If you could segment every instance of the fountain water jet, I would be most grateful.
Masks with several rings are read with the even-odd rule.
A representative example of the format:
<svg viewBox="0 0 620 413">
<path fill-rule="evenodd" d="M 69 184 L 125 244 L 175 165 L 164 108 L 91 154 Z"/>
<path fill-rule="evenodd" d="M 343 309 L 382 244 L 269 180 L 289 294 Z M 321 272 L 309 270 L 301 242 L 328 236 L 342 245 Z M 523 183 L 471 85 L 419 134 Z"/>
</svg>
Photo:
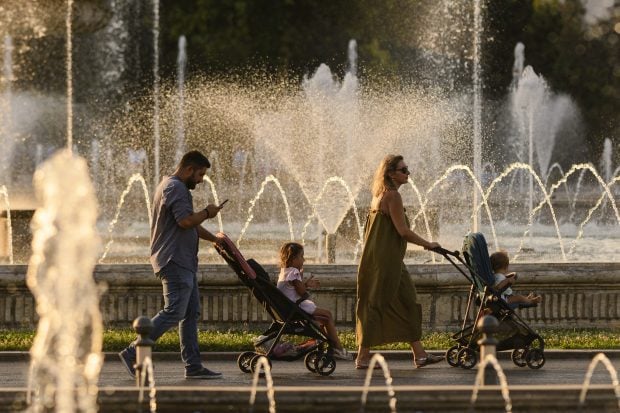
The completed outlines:
<svg viewBox="0 0 620 413">
<path fill-rule="evenodd" d="M 585 405 L 586 397 L 595 368 L 601 363 L 605 366 L 610 376 L 618 404 L 618 408 L 620 409 L 620 384 L 618 378 L 617 372 L 608 357 L 603 353 L 598 353 L 591 361 L 586 372 L 579 398 L 579 407 L 581 411 Z"/>
<path fill-rule="evenodd" d="M 157 413 L 156 389 L 154 373 L 153 364 L 151 357 L 146 356 L 142 362 L 142 367 L 140 371 L 139 383 L 139 387 L 138 402 L 141 403 L 144 401 L 144 390 L 147 384 L 149 388 L 149 405 L 151 413 Z"/>
<path fill-rule="evenodd" d="M 73 156 L 68 149 L 55 155 L 38 169 L 34 178 L 36 193 L 42 206 L 36 211 L 32 222 L 33 232 L 33 252 L 26 277 L 27 284 L 36 300 L 36 309 L 39 316 L 39 324 L 30 352 L 29 399 L 33 412 L 39 412 L 52 405 L 60 412 L 96 412 L 97 382 L 102 363 L 101 353 L 103 326 L 99 305 L 100 288 L 96 285 L 92 276 L 99 244 L 99 238 L 96 230 L 97 206 L 95 195 L 84 160 Z"/>
<path fill-rule="evenodd" d="M 375 366 L 378 364 L 381 368 L 383 372 L 385 381 L 385 386 L 387 389 L 387 393 L 390 399 L 388 405 L 391 413 L 396 413 L 396 405 L 397 401 L 392 382 L 393 382 L 388 365 L 383 356 L 379 353 L 375 353 L 370 360 L 369 363 L 365 378 L 361 399 L 360 413 L 364 413 L 366 406 L 369 388 Z"/>
<path fill-rule="evenodd" d="M 484 378 L 486 367 L 490 364 L 496 372 L 499 379 L 501 392 L 504 401 L 505 413 L 512 413 L 512 403 L 508 386 L 507 380 L 502 368 L 494 354 L 488 354 L 484 359 L 479 366 L 470 402 L 470 412 L 474 410 L 480 388 L 484 382 Z"/>
<path fill-rule="evenodd" d="M 137 173 L 131 176 L 129 180 L 126 188 L 121 195 L 117 206 L 115 215 L 108 225 L 108 234 L 111 238 L 106 245 L 104 251 L 99 260 L 99 263 L 102 264 L 106 257 L 113 242 L 111 236 L 120 216 L 121 209 L 125 201 L 125 198 L 130 191 L 132 186 L 135 182 L 139 182 L 142 188 L 147 209 L 147 213 L 149 222 L 149 227 L 151 226 L 152 216 L 150 200 L 148 189 L 145 181 L 141 174 Z"/>
<path fill-rule="evenodd" d="M 265 375 L 267 387 L 267 395 L 269 402 L 269 413 L 276 413 L 275 391 L 273 384 L 273 379 L 271 373 L 271 368 L 269 360 L 264 356 L 259 356 L 255 364 L 255 368 L 253 376 L 250 399 L 249 400 L 249 412 L 253 413 L 256 397 L 258 382 L 259 377 L 263 374 Z"/>
<path fill-rule="evenodd" d="M 250 202 L 250 207 L 248 210 L 248 218 L 245 223 L 235 244 L 239 247 L 241 241 L 251 221 L 253 220 L 254 216 L 252 212 L 254 208 L 256 203 L 260 198 L 268 182 L 272 182 L 275 184 L 279 191 L 283 200 L 286 212 L 289 229 L 290 236 L 290 240 L 294 242 L 294 236 L 289 205 L 286 195 L 278 179 L 272 175 L 268 175 L 263 182 L 257 194 Z"/>
<path fill-rule="evenodd" d="M 13 264 L 14 259 L 13 254 L 13 237 L 12 230 L 11 213 L 8 190 L 5 185 L 0 185 L 0 194 L 3 198 L 6 212 L 6 236 L 7 250 L 7 254 L 9 258 L 9 264 Z"/>
<path fill-rule="evenodd" d="M 185 73 L 187 62 L 186 44 L 187 44 L 185 36 L 180 36 L 178 42 L 177 73 L 178 105 L 177 132 L 177 142 L 175 158 L 178 163 L 186 151 L 185 148 L 185 127 L 184 123 L 185 101 Z"/>
</svg>

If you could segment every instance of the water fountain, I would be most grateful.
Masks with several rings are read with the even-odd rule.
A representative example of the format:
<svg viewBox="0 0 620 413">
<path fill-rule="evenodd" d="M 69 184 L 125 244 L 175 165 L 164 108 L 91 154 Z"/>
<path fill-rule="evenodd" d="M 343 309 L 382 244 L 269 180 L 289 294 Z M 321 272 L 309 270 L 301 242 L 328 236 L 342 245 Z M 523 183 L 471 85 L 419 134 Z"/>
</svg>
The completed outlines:
<svg viewBox="0 0 620 413">
<path fill-rule="evenodd" d="M 529 253 L 520 255 L 522 260 L 598 260 L 589 244 L 602 242 L 589 235 L 597 231 L 612 235 L 617 224 L 614 208 L 618 184 L 609 175 L 610 160 L 603 164 L 606 188 L 586 175 L 566 174 L 561 171 L 562 160 L 554 158 L 555 139 L 577 111 L 568 97 L 551 93 L 543 78 L 524 64 L 524 46 L 517 44 L 510 97 L 516 138 L 514 158 L 531 166 L 533 170 L 513 174 L 490 187 L 488 183 L 514 169 L 513 164 L 497 165 L 475 155 L 472 166 L 462 143 L 474 136 L 487 137 L 478 115 L 484 106 L 479 97 L 479 73 L 473 72 L 477 93 L 449 90 L 436 93 L 413 84 L 396 89 L 374 87 L 371 79 L 359 80 L 356 41 L 348 43 L 348 65 L 341 80 L 327 65 L 321 65 L 298 85 L 291 81 L 275 82 L 255 74 L 251 88 L 230 79 L 185 79 L 186 39 L 179 38 L 176 86 L 160 82 L 157 54 L 159 5 L 157 1 L 146 13 L 154 15 L 152 33 L 154 53 L 152 98 L 136 101 L 79 125 L 80 132 L 92 132 L 90 164 L 101 205 L 105 205 L 99 228 L 115 228 L 106 235 L 105 262 L 125 262 L 146 261 L 148 239 L 148 214 L 139 189 L 123 192 L 132 175 L 139 172 L 146 182 L 156 181 L 161 171 L 170 171 L 182 147 L 206 147 L 216 155 L 212 185 L 197 191 L 196 200 L 211 199 L 216 191 L 231 200 L 229 206 L 238 212 L 234 217 L 226 209 L 218 219 L 219 228 L 251 247 L 263 245 L 260 255 L 273 262 L 280 241 L 303 238 L 317 263 L 331 255 L 334 262 L 355 262 L 360 249 L 360 231 L 369 201 L 368 181 L 380 158 L 387 152 L 401 152 L 412 166 L 414 189 L 402 188 L 410 217 L 420 217 L 415 229 L 446 244 L 460 244 L 460 237 L 473 227 L 491 233 L 495 244 L 510 248 L 517 255 L 523 245 Z M 21 194 L 14 182 L 2 183 L 14 213 L 10 216 L 16 223 L 19 209 L 33 210 L 32 197 Z M 118 142 L 131 142 L 131 151 L 143 150 L 144 155 L 138 168 L 121 166 L 115 161 L 126 156 L 127 147 L 110 141 L 110 135 Z M 9 107 L 4 116 L 15 111 L 14 101 L 23 94 L 10 88 L 13 74 L 5 75 L 2 104 Z M 567 256 L 563 248 L 545 248 L 547 237 L 555 237 L 559 246 L 565 238 L 575 246 Z M 7 35 L 4 50 L 4 73 L 12 72 L 10 39 Z M 564 194 L 535 187 L 536 175 L 548 188 L 562 181 Z M 529 180 L 529 204 L 524 206 L 520 181 Z M 481 4 L 472 5 L 477 28 L 481 23 Z M 237 148 L 243 148 L 244 158 L 237 168 L 233 160 Z M 115 15 L 107 17 L 117 28 L 128 22 Z M 411 251 L 411 262 L 428 259 L 429 255 Z M 67 127 L 72 125 L 70 97 L 67 101 Z M 473 192 L 455 190 L 461 182 L 472 186 Z M 542 118 L 554 119 L 549 129 L 540 128 Z M 231 136 L 225 144 L 211 140 L 211 136 Z M 48 157 L 48 146 L 39 145 L 40 158 Z M 10 145 L 14 140 L 5 130 L 0 135 Z M 119 217 L 112 212 L 119 203 L 125 205 Z M 68 73 L 80 66 L 76 62 L 65 65 Z M 337 246 L 328 254 L 323 246 L 332 246 L 337 236 Z M 176 155 L 159 159 L 161 150 Z M 595 208 L 597 199 L 604 193 L 603 205 Z M 15 261 L 5 250 L 3 262 Z M 29 133 L 21 126 L 11 134 Z M 16 262 L 23 262 L 28 255 L 21 253 Z M 134 136 L 150 137 L 137 143 Z M 545 207 L 533 212 L 543 199 Z M 442 166 L 447 158 L 456 163 Z M 423 201 L 415 191 L 425 193 Z M 0 222 L 7 229 L 12 223 Z M 475 47 L 474 55 L 483 53 Z M 450 204 L 450 215 L 444 210 Z M 72 85 L 67 82 L 69 96 Z"/>
<path fill-rule="evenodd" d="M 103 360 L 101 352 L 103 325 L 99 305 L 100 288 L 95 283 L 92 274 L 100 241 L 95 228 L 97 206 L 92 185 L 88 177 L 86 163 L 81 159 L 73 157 L 68 150 L 54 156 L 39 169 L 35 176 L 35 186 L 41 205 L 33 217 L 33 251 L 27 276 L 27 283 L 36 300 L 39 323 L 36 336 L 30 352 L 31 359 L 29 385 L 32 399 L 30 403 L 33 412 L 42 412 L 54 405 L 59 412 L 81 411 L 86 412 L 96 412 L 97 382 Z"/>
</svg>

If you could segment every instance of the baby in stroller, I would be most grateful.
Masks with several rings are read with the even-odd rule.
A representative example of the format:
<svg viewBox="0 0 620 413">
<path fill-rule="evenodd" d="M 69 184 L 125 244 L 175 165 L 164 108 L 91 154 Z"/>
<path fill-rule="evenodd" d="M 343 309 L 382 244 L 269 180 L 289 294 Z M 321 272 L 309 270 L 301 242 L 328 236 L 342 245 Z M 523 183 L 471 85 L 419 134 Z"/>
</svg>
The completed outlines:
<svg viewBox="0 0 620 413">
<path fill-rule="evenodd" d="M 339 339 L 332 314 L 329 310 L 317 307 L 315 303 L 311 300 L 307 288 L 315 288 L 320 286 L 320 283 L 311 276 L 305 282 L 303 275 L 304 249 L 301 244 L 293 242 L 289 242 L 282 245 L 280 252 L 280 271 L 277 284 L 277 288 L 281 291 L 292 301 L 299 305 L 301 309 L 308 313 L 318 322 L 322 325 L 327 336 L 334 344 L 333 356 L 338 359 L 345 360 L 352 360 L 352 356 L 343 347 Z"/>
<path fill-rule="evenodd" d="M 499 320 L 499 325 L 494 334 L 497 340 L 496 351 L 512 350 L 511 358 L 515 365 L 522 367 L 527 366 L 532 369 L 539 369 L 545 364 L 544 347 L 544 339 L 529 326 L 515 311 L 516 307 L 523 308 L 537 305 L 537 303 L 510 303 L 501 297 L 501 293 L 496 282 L 495 273 L 501 271 L 507 273 L 508 261 L 495 267 L 492 266 L 485 238 L 481 233 L 468 233 L 463 242 L 462 258 L 458 251 L 452 252 L 444 250 L 434 251 L 443 255 L 471 284 L 467 307 L 464 314 L 461 330 L 451 336 L 457 343 L 446 352 L 446 359 L 450 365 L 470 369 L 478 362 L 479 352 L 479 345 L 478 341 L 481 337 L 481 332 L 477 329 L 478 322 L 482 317 L 491 315 Z M 469 271 L 469 275 L 455 262 L 453 258 Z M 473 322 L 470 323 L 470 310 L 473 310 Z"/>
<path fill-rule="evenodd" d="M 517 280 L 517 274 L 508 270 L 509 264 L 509 259 L 508 255 L 505 251 L 501 250 L 490 255 L 490 260 L 495 279 L 495 283 L 494 288 L 501 293 L 501 297 L 508 303 L 511 308 L 516 308 L 523 305 L 528 306 L 532 306 L 542 302 L 542 297 L 531 292 L 527 296 L 519 294 L 514 294 L 511 287 Z"/>
</svg>

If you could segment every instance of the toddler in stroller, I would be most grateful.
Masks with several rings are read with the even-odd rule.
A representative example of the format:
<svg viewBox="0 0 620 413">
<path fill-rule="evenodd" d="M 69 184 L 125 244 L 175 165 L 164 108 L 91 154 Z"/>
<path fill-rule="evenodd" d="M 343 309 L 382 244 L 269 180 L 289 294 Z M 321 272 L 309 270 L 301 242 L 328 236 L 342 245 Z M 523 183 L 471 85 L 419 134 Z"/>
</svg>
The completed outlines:
<svg viewBox="0 0 620 413">
<path fill-rule="evenodd" d="M 514 310 L 513 306 L 503 299 L 500 291 L 494 288 L 496 283 L 489 256 L 485 237 L 480 233 L 470 233 L 465 238 L 463 245 L 463 260 L 458 251 L 452 252 L 444 250 L 436 251 L 444 256 L 471 284 L 468 302 L 461 330 L 456 333 L 451 337 L 458 343 L 447 350 L 446 359 L 450 365 L 470 369 L 478 362 L 478 341 L 481 335 L 476 326 L 480 318 L 485 315 L 491 315 L 497 318 L 499 322 L 499 327 L 495 335 L 498 340 L 496 351 L 512 350 L 512 361 L 519 367 L 527 366 L 533 369 L 540 369 L 545 363 L 543 338 L 534 331 L 528 325 Z M 467 326 L 469 315 L 474 303 L 478 306 L 474 313 L 474 322 Z M 454 258 L 469 270 L 469 275 L 452 259 Z M 529 307 L 538 305 L 533 303 L 516 304 L 520 307 Z"/>
<path fill-rule="evenodd" d="M 516 281 L 518 277 L 516 273 L 508 271 L 509 265 L 509 259 L 508 254 L 504 251 L 498 251 L 490 255 L 490 260 L 495 280 L 494 288 L 500 293 L 502 298 L 508 303 L 511 308 L 516 308 L 528 306 L 534 306 L 542 301 L 542 297 L 533 293 L 530 293 L 526 296 L 513 293 L 512 287 Z"/>
<path fill-rule="evenodd" d="M 260 357 L 266 357 L 271 367 L 271 360 L 293 361 L 303 357 L 306 368 L 310 371 L 325 376 L 330 375 L 335 371 L 336 363 L 334 352 L 338 345 L 327 336 L 322 327 L 313 318 L 296 303 L 292 301 L 278 289 L 262 266 L 252 259 L 246 260 L 228 237 L 222 233 L 215 235 L 222 240 L 214 247 L 237 275 L 239 279 L 250 291 L 273 320 L 269 328 L 254 341 L 255 351 L 247 351 L 240 354 L 237 361 L 239 369 L 246 373 L 255 372 Z M 304 342 L 297 344 L 283 342 L 284 335 L 289 336 L 299 336 L 307 338 Z"/>
</svg>

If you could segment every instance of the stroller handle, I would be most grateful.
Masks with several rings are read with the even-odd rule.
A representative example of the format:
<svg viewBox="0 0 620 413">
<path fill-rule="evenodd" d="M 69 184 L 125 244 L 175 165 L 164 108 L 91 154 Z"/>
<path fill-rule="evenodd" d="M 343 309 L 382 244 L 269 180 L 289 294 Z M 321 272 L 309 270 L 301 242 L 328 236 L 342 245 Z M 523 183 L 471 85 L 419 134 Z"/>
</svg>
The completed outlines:
<svg viewBox="0 0 620 413">
<path fill-rule="evenodd" d="M 458 258 L 460 256 L 460 252 L 458 250 L 456 251 L 450 251 L 446 249 L 441 247 L 437 247 L 429 250 L 443 256 L 450 255 Z"/>
</svg>

